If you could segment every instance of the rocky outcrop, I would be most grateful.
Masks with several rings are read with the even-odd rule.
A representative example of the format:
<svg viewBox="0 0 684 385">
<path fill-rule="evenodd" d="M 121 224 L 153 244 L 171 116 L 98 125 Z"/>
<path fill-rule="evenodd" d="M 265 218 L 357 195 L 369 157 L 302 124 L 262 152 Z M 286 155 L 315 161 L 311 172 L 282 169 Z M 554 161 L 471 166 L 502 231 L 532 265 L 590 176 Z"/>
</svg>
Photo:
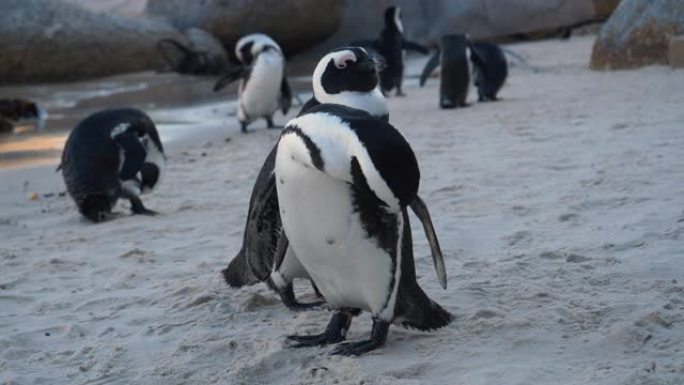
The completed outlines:
<svg viewBox="0 0 684 385">
<path fill-rule="evenodd" d="M 670 37 L 684 33 L 684 2 L 680 0 L 623 0 L 615 11 L 605 24 L 596 40 L 592 53 L 591 64 L 591 69 L 620 69 L 631 68 L 653 64 L 668 64 L 668 46 Z"/>
<path fill-rule="evenodd" d="M 385 8 L 393 4 L 399 5 L 403 11 L 403 23 L 407 37 L 428 44 L 436 44 L 440 37 L 447 33 L 468 33 L 474 40 L 495 38 L 541 31 L 555 30 L 565 27 L 569 27 L 604 18 L 615 8 L 619 0 L 464 0 L 457 1 L 445 0 L 423 0 L 419 1 L 405 0 L 379 0 L 371 2 L 362 0 L 348 0 L 341 30 L 332 38 L 338 45 L 348 41 L 366 37 L 374 37 L 382 27 L 382 15 Z"/>
<path fill-rule="evenodd" d="M 158 46 L 160 53 L 165 59 L 173 71 L 183 74 L 206 75 L 215 75 L 224 73 L 229 67 L 229 58 L 224 48 L 218 39 L 206 31 L 198 28 L 190 28 L 184 32 L 185 37 L 185 41 L 178 41 L 170 39 L 165 39 L 159 42 Z"/>
<path fill-rule="evenodd" d="M 167 23 L 157 21 L 130 19 L 93 12 L 61 1 L 41 0 L 3 0 L 0 16 L 0 83 L 44 81 L 64 81 L 146 70 L 163 68 L 164 64 L 156 48 L 157 41 L 163 38 L 180 38 L 180 34 Z"/>
<path fill-rule="evenodd" d="M 281 46 L 289 54 L 303 50 L 333 34 L 339 28 L 345 3 L 339 0 L 293 0 L 289 1 L 275 0 L 208 0 L 202 1 L 170 0 L 148 0 L 147 11 L 152 15 L 164 17 L 179 29 L 197 27 L 207 30 L 218 38 L 227 47 L 233 46 L 240 37 L 250 33 L 259 32 L 271 35 Z"/>
</svg>

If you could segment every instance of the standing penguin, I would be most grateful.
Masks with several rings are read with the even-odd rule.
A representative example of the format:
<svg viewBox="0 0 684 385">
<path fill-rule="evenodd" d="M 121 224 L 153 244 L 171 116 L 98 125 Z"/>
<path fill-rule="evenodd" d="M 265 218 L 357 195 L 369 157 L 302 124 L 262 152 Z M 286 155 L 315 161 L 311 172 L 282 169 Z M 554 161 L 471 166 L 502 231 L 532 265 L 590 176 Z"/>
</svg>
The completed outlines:
<svg viewBox="0 0 684 385">
<path fill-rule="evenodd" d="M 404 50 L 411 50 L 419 52 L 423 54 L 428 54 L 428 49 L 417 43 L 406 40 L 403 36 L 404 29 L 401 19 L 401 9 L 396 6 L 390 6 L 385 10 L 384 17 L 384 27 L 376 40 L 363 40 L 352 42 L 351 45 L 358 46 L 364 46 L 372 48 L 385 58 L 386 64 L 386 68 L 380 73 L 381 81 L 381 89 L 384 94 L 388 94 L 392 89 L 397 88 L 396 95 L 403 96 L 402 87 L 404 68 Z"/>
<path fill-rule="evenodd" d="M 263 164 L 252 191 L 241 249 L 222 273 L 229 286 L 240 287 L 265 281 L 279 293 L 284 305 L 293 310 L 303 310 L 320 305 L 320 303 L 302 304 L 295 300 L 292 283 L 295 278 L 309 278 L 307 274 L 292 251 L 288 250 L 283 262 L 274 270 L 274 255 L 281 232 L 281 222 L 274 174 L 276 147 L 274 147 Z M 349 106 L 362 110 L 379 119 L 388 120 L 388 112 L 386 100 L 377 88 L 378 80 L 379 62 L 362 48 L 356 47 L 347 47 L 334 50 L 322 58 L 317 65 L 312 78 L 314 96 L 303 106 L 300 116 L 323 102 Z M 426 205 L 418 196 L 410 205 L 422 223 L 431 247 L 433 257 L 437 261 L 443 260 L 438 241 Z M 442 266 L 444 262 L 435 262 Z"/>
<path fill-rule="evenodd" d="M 247 126 L 256 119 L 262 118 L 266 119 L 268 128 L 276 128 L 271 117 L 279 107 L 284 114 L 288 113 L 292 99 L 292 93 L 284 73 L 285 61 L 281 48 L 274 40 L 263 34 L 251 34 L 243 37 L 237 42 L 235 52 L 238 59 L 241 63 L 240 67 L 230 72 L 218 80 L 213 91 L 219 91 L 235 80 L 240 79 L 237 116 L 243 133 L 247 131 Z"/>
<path fill-rule="evenodd" d="M 64 147 L 60 167 L 67 190 L 83 216 L 94 222 L 98 222 L 108 219 L 115 204 L 119 198 L 129 199 L 133 214 L 152 215 L 156 213 L 145 208 L 139 196 L 155 187 L 160 178 L 165 158 L 162 145 L 154 123 L 146 114 L 136 109 L 124 108 L 101 111 L 91 115 L 80 122 L 71 132 Z"/>
<path fill-rule="evenodd" d="M 478 101 L 482 102 L 487 101 L 496 101 L 498 92 L 503 85 L 508 75 L 508 63 L 504 53 L 500 46 L 494 43 L 482 42 L 472 42 L 468 44 L 471 51 L 470 59 L 473 65 L 474 79 L 474 83 L 478 90 Z"/>
<path fill-rule="evenodd" d="M 385 343 L 391 323 L 424 330 L 432 330 L 448 325 L 453 316 L 428 297 L 417 283 L 407 207 L 417 196 L 420 174 L 414 153 L 404 138 L 393 126 L 362 111 L 338 105 L 323 104 L 290 121 L 281 135 L 277 148 L 275 174 L 283 229 L 286 236 L 280 236 L 275 265 L 279 267 L 287 247 L 291 248 L 328 303 L 337 310 L 324 332 L 319 335 L 287 337 L 294 347 L 325 345 L 344 341 L 353 316 L 363 310 L 372 313 L 373 323 L 370 340 L 338 345 L 331 354 L 358 355 L 375 349 Z M 441 285 L 446 289 L 446 277 Z"/>
<path fill-rule="evenodd" d="M 450 34 L 442 37 L 440 47 L 433 55 L 426 64 L 421 75 L 420 82 L 420 86 L 423 87 L 427 79 L 437 66 L 441 66 L 440 85 L 440 95 L 439 104 L 441 108 L 446 109 L 468 106 L 466 102 L 467 98 L 470 79 L 470 67 L 468 58 L 469 52 L 468 43 L 466 35 L 460 34 Z"/>
</svg>

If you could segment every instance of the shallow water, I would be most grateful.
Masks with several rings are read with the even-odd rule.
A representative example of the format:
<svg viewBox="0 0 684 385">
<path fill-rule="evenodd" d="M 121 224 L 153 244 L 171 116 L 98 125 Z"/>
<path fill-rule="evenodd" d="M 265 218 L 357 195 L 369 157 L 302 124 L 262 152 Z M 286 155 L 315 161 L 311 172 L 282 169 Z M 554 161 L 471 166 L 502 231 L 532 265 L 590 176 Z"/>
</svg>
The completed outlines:
<svg viewBox="0 0 684 385">
<path fill-rule="evenodd" d="M 0 169 L 57 163 L 68 132 L 82 119 L 92 113 L 102 109 L 117 107 L 134 107 L 146 111 L 156 123 L 164 143 L 172 144 L 185 141 L 193 141 L 212 136 L 225 129 L 226 136 L 236 132 L 237 124 L 234 111 L 237 82 L 218 93 L 212 90 L 216 77 L 206 77 L 184 76 L 172 73 L 161 73 L 145 72 L 72 83 L 0 87 L 0 97 L 29 99 L 41 105 L 49 114 L 43 130 L 37 130 L 33 124 L 23 124 L 16 127 L 13 134 L 0 134 Z M 304 97 L 303 93 L 308 92 L 310 80 L 302 77 L 290 79 L 291 86 Z"/>
</svg>

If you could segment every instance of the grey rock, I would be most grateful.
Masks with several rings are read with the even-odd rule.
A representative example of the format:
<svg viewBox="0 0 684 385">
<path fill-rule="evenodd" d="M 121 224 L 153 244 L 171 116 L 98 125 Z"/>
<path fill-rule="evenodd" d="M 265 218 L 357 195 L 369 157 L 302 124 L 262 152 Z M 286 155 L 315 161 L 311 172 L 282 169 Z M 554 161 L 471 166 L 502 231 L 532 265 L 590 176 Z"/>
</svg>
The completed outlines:
<svg viewBox="0 0 684 385">
<path fill-rule="evenodd" d="M 273 0 L 212 0 L 196 1 L 174 0 L 148 0 L 147 12 L 152 15 L 164 17 L 174 25 L 181 29 L 197 27 L 207 30 L 214 35 L 227 47 L 232 46 L 244 35 L 257 32 L 264 33 L 274 38 L 287 54 L 297 52 L 325 39 L 336 31 L 340 24 L 345 2 L 340 0 L 293 0 L 289 1 Z"/>
<path fill-rule="evenodd" d="M 591 64 L 591 69 L 620 69 L 631 68 L 654 64 L 668 64 L 668 46 L 670 37 L 684 33 L 684 2 L 680 0 L 623 0 L 615 11 L 605 24 L 596 40 L 592 53 Z"/>
<path fill-rule="evenodd" d="M 155 48 L 157 41 L 163 38 L 177 38 L 181 35 L 167 23 L 149 20 L 129 19 L 91 11 L 59 1 L 41 0 L 0 0 L 0 46 L 2 50 L 0 57 L 0 83 L 36 81 L 63 81 L 163 68 L 163 61 Z"/>
</svg>

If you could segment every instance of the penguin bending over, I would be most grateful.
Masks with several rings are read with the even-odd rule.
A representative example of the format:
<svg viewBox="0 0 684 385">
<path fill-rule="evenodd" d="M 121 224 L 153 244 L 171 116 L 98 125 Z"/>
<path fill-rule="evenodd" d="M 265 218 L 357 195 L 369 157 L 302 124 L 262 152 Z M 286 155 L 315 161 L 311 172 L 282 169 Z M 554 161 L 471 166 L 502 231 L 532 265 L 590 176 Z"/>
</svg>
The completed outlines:
<svg viewBox="0 0 684 385">
<path fill-rule="evenodd" d="M 260 171 L 252 191 L 241 249 L 222 273 L 229 286 L 240 287 L 264 281 L 279 294 L 284 304 L 292 310 L 304 310 L 319 306 L 320 302 L 303 304 L 296 301 L 293 290 L 292 283 L 295 278 L 309 278 L 307 274 L 290 249 L 285 257 L 283 262 L 274 270 L 274 257 L 281 232 L 281 221 L 274 174 L 276 149 L 275 146 L 266 159 Z M 378 119 L 388 120 L 388 110 L 386 100 L 377 88 L 379 62 L 362 48 L 356 47 L 346 47 L 332 51 L 320 60 L 314 72 L 312 79 L 314 95 L 302 108 L 300 116 L 323 102 L 343 105 L 363 110 Z M 422 223 L 431 247 L 433 258 L 439 261 L 443 260 L 439 245 L 427 207 L 418 196 L 410 205 Z M 446 278 L 443 267 L 440 276 Z"/>
<path fill-rule="evenodd" d="M 474 79 L 474 83 L 478 90 L 478 101 L 482 102 L 489 101 L 496 101 L 498 92 L 503 85 L 508 75 L 508 63 L 504 53 L 500 46 L 494 43 L 482 42 L 470 42 L 469 45 L 471 52 L 470 58 L 473 65 Z"/>
<path fill-rule="evenodd" d="M 470 78 L 470 66 L 468 56 L 470 54 L 466 35 L 462 34 L 450 34 L 442 37 L 439 48 L 428 61 L 425 66 L 421 75 L 420 82 L 420 86 L 423 87 L 427 79 L 437 66 L 441 66 L 440 85 L 440 93 L 439 104 L 441 108 L 446 109 L 467 106 L 467 100 Z"/>
<path fill-rule="evenodd" d="M 425 47 L 417 43 L 406 40 L 403 36 L 404 29 L 401 19 L 401 9 L 396 6 L 390 6 L 385 10 L 384 17 L 384 27 L 376 40 L 363 40 L 352 42 L 351 45 L 356 46 L 365 46 L 373 49 L 383 56 L 386 62 L 386 66 L 380 74 L 382 92 L 386 95 L 393 89 L 396 88 L 396 96 L 405 96 L 402 90 L 402 86 L 404 69 L 404 50 L 412 50 L 427 55 L 429 51 Z"/>
<path fill-rule="evenodd" d="M 231 71 L 218 80 L 213 91 L 218 91 L 234 81 L 240 79 L 237 116 L 240 123 L 242 132 L 246 132 L 249 124 L 259 118 L 264 118 L 267 122 L 267 128 L 276 128 L 271 117 L 279 107 L 284 115 L 289 111 L 292 101 L 292 93 L 284 73 L 285 61 L 281 48 L 274 40 L 263 34 L 251 34 L 241 38 L 236 45 L 235 53 L 242 65 Z"/>
<path fill-rule="evenodd" d="M 287 337 L 294 347 L 325 345 L 344 341 L 353 316 L 365 310 L 373 315 L 373 325 L 369 340 L 338 345 L 331 354 L 360 355 L 384 345 L 391 323 L 424 330 L 432 330 L 448 325 L 453 316 L 428 297 L 416 281 L 410 226 L 407 208 L 417 197 L 420 175 L 417 161 L 409 144 L 393 126 L 362 111 L 338 105 L 323 104 L 288 122 L 277 145 L 275 173 L 283 231 L 277 250 L 275 266 L 277 270 L 287 253 L 283 250 L 291 248 L 327 302 L 337 310 L 324 332 L 318 335 Z"/>
<path fill-rule="evenodd" d="M 153 215 L 157 213 L 145 208 L 139 196 L 153 189 L 159 181 L 165 159 L 162 144 L 154 124 L 146 114 L 136 109 L 123 108 L 107 110 L 95 113 L 81 121 L 71 132 L 66 142 L 59 167 L 69 194 L 75 202 L 81 214 L 93 222 L 100 222 L 109 218 L 113 207 L 119 198 L 129 199 L 133 214 Z"/>
</svg>

